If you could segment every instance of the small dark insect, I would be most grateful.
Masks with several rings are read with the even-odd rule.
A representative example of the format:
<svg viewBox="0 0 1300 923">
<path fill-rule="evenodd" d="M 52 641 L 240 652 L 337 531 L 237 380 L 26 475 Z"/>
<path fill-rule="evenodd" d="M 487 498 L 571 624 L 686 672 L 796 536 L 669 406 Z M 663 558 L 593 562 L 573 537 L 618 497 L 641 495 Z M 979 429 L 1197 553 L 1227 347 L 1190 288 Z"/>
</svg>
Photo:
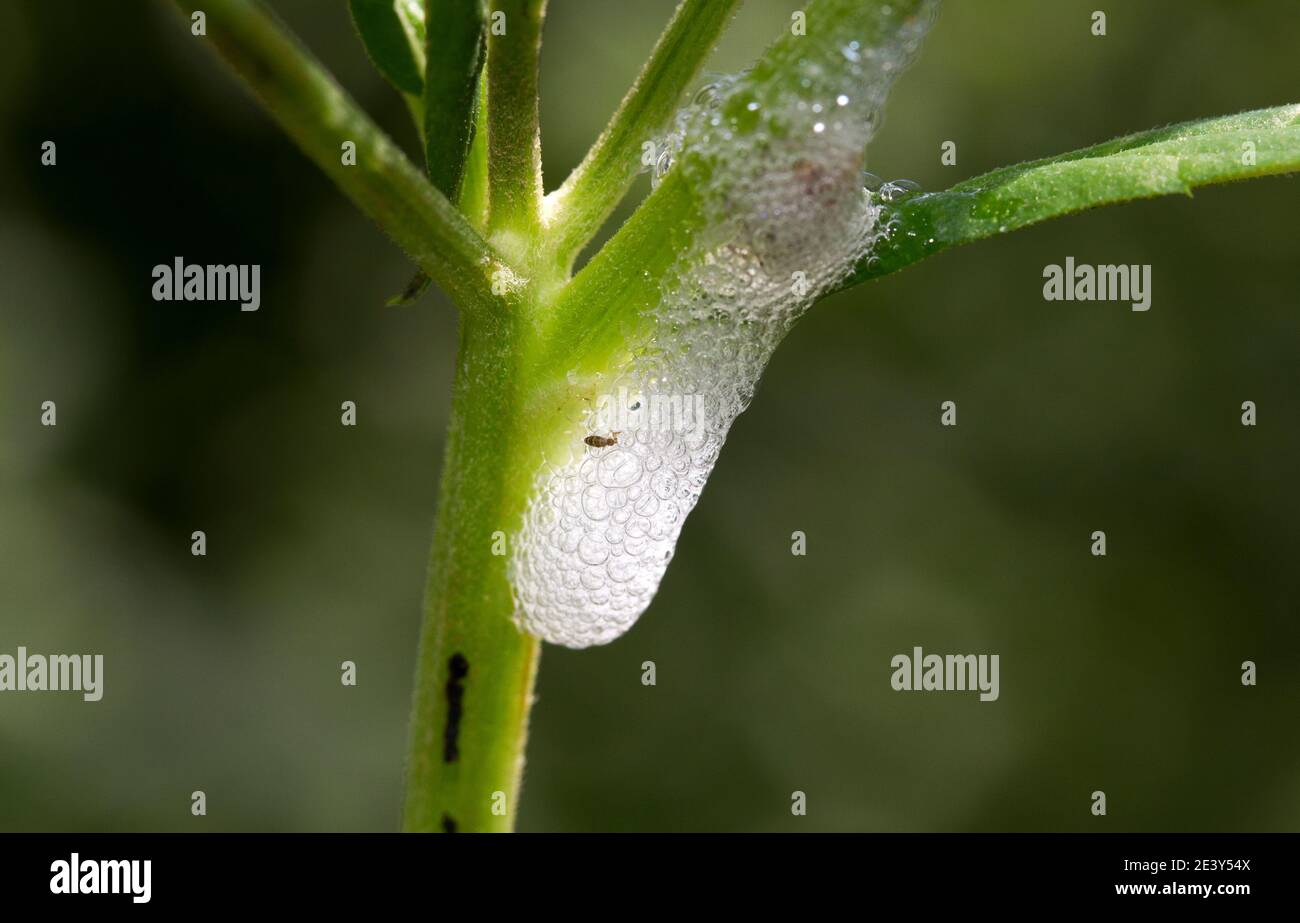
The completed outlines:
<svg viewBox="0 0 1300 923">
<path fill-rule="evenodd" d="M 621 431 L 615 431 L 609 437 L 605 437 L 596 435 L 590 435 L 584 438 L 584 443 L 589 446 L 596 448 L 601 448 L 615 445 L 618 441 L 617 437 L 620 435 Z"/>
</svg>

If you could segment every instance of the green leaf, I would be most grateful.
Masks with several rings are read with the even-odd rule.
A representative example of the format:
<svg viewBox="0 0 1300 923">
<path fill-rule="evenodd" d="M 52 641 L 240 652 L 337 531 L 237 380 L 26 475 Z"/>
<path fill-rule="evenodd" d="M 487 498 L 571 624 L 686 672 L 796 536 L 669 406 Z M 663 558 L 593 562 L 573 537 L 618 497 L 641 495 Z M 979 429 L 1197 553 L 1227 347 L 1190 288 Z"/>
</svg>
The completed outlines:
<svg viewBox="0 0 1300 923">
<path fill-rule="evenodd" d="M 1198 186 L 1300 171 L 1300 105 L 1292 105 L 1191 122 L 1130 135 L 1074 152 L 996 170 L 937 193 L 916 196 L 889 210 L 899 225 L 886 241 L 882 241 L 837 290 L 894 272 L 941 250 L 1097 206 L 1174 193 L 1190 194 Z"/>
<path fill-rule="evenodd" d="M 424 130 L 426 167 L 433 185 L 454 201 L 458 199 L 474 129 L 480 70 L 484 64 L 484 12 L 479 0 L 427 0 L 426 66 L 424 84 Z"/>
<path fill-rule="evenodd" d="M 368 55 L 378 71 L 399 91 L 418 97 L 423 93 L 425 62 L 425 34 L 424 13 L 418 0 L 350 0 L 349 5 L 354 24 Z"/>
</svg>

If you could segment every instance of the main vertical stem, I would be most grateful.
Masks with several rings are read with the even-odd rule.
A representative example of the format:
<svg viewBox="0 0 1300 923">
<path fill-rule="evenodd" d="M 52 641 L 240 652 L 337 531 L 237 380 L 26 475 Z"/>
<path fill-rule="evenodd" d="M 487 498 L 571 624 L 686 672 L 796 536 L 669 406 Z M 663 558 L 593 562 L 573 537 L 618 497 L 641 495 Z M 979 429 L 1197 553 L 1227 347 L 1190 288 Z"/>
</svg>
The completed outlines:
<svg viewBox="0 0 1300 923">
<path fill-rule="evenodd" d="M 502 296 L 498 312 L 463 312 L 451 421 L 425 606 L 412 717 L 404 828 L 413 831 L 506 831 L 514 827 L 540 642 L 518 630 L 512 620 L 513 601 L 507 574 L 508 541 L 517 535 L 528 494 L 539 465 L 536 412 L 525 419 L 522 389 L 533 377 L 522 368 L 536 349 L 536 304 L 544 282 L 529 270 L 529 256 L 538 235 L 541 177 L 537 95 L 537 69 L 545 0 L 495 0 L 488 31 L 486 127 L 488 228 L 531 279 Z"/>
<path fill-rule="evenodd" d="M 518 630 L 511 619 L 513 603 L 506 572 L 505 539 L 514 533 L 526 483 L 517 470 L 520 455 L 512 437 L 519 416 L 508 322 L 463 314 L 452 413 L 424 611 L 412 714 L 403 827 L 408 831 L 507 831 L 513 828 L 520 788 L 528 721 L 540 642 Z"/>
</svg>

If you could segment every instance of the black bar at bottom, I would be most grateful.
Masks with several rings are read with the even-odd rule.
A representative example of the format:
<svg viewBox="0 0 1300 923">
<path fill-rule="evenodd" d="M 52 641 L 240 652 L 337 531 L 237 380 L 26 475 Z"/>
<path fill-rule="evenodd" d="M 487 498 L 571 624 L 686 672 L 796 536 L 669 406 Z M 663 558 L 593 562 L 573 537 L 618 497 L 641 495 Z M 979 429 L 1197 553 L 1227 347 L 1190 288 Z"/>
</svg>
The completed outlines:
<svg viewBox="0 0 1300 923">
<path fill-rule="evenodd" d="M 980 907 L 1097 904 L 1184 908 L 1193 903 L 1225 910 L 1255 901 L 1293 903 L 1298 836 L 1290 834 L 941 834 L 404 836 L 393 834 L 0 834 L 0 897 L 7 911 L 26 905 L 97 907 L 223 910 L 284 906 L 299 911 L 376 910 L 403 901 L 436 921 L 453 905 L 498 910 L 503 902 L 548 909 L 654 907 L 671 898 L 722 900 L 734 907 L 784 896 L 798 900 L 850 895 L 859 908 L 933 906 L 974 901 Z"/>
</svg>

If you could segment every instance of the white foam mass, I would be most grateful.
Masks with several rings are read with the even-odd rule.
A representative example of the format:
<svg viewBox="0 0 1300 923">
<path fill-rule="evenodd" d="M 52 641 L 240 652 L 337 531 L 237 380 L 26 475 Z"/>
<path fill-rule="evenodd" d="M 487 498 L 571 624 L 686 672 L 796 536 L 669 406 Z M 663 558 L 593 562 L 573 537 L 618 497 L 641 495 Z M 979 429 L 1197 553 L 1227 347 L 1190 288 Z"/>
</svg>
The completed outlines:
<svg viewBox="0 0 1300 923">
<path fill-rule="evenodd" d="M 550 461 L 539 471 L 509 563 L 518 625 L 546 641 L 577 649 L 610 642 L 628 630 L 653 599 L 683 526 L 712 471 L 731 424 L 747 405 L 771 353 L 793 323 L 817 297 L 840 281 L 885 231 L 878 197 L 862 186 L 863 151 L 874 131 L 889 84 L 913 53 L 931 16 L 910 18 L 886 46 L 868 48 L 848 39 L 834 56 L 801 60 L 802 80 L 756 92 L 747 74 L 718 79 L 679 114 L 654 171 L 657 180 L 677 169 L 693 184 L 707 227 L 669 273 L 647 321 L 648 334 L 625 367 L 614 370 L 603 398 L 586 413 L 567 460 Z"/>
</svg>

